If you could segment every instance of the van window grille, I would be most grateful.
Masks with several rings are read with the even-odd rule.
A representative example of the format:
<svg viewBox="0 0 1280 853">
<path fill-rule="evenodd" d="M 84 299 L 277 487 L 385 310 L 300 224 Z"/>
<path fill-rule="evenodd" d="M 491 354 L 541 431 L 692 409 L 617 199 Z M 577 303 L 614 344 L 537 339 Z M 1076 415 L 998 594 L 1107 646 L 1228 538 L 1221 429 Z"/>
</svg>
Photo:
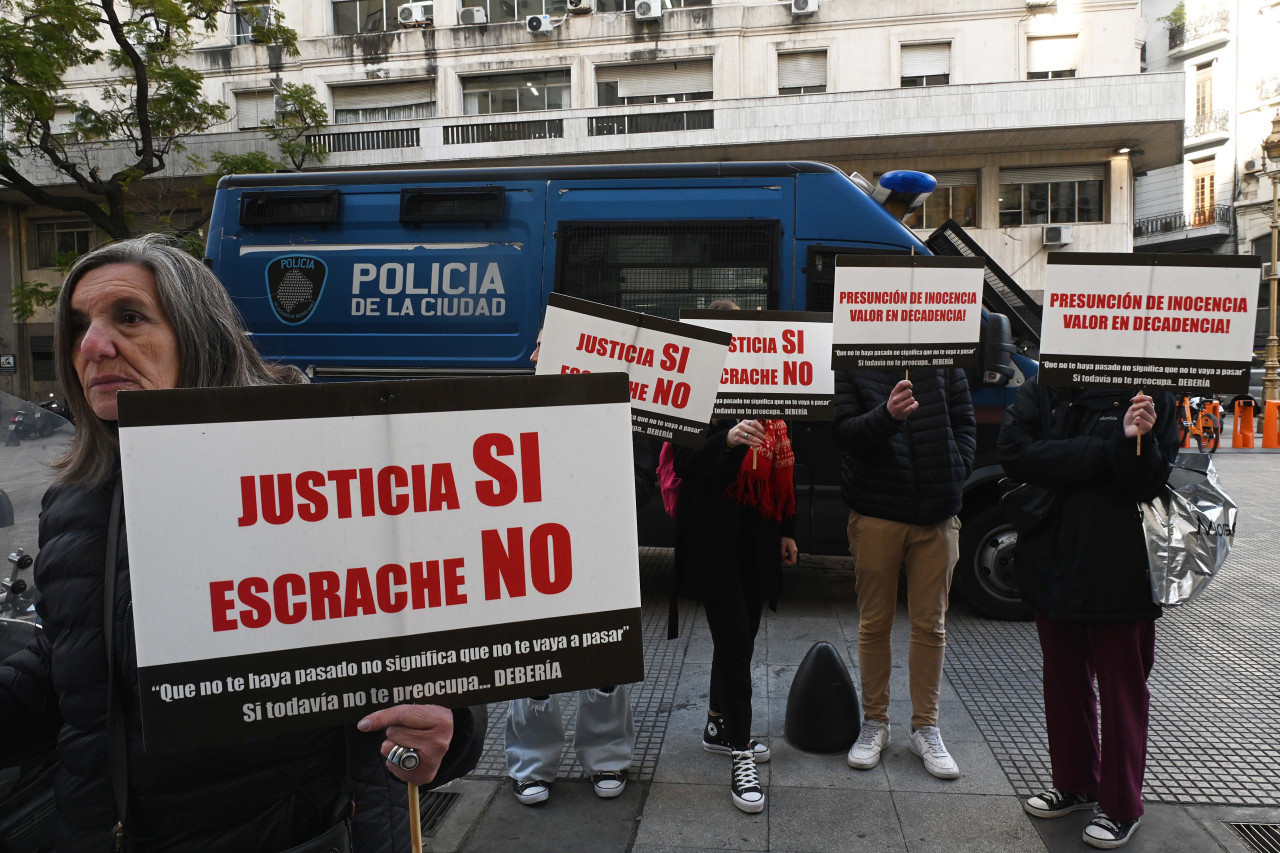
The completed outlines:
<svg viewBox="0 0 1280 853">
<path fill-rule="evenodd" d="M 775 221 L 724 222 L 669 222 L 661 223 L 561 223 L 558 230 L 558 269 L 556 290 L 567 295 L 676 320 L 681 308 L 704 308 L 716 299 L 731 299 L 743 309 L 773 309 L 777 307 L 779 224 Z"/>
<path fill-rule="evenodd" d="M 867 248 L 837 248 L 818 246 L 809 247 L 807 263 L 805 270 L 806 290 L 805 311 L 828 312 L 833 311 L 835 264 L 836 256 L 840 254 L 900 254 L 904 252 Z"/>
</svg>

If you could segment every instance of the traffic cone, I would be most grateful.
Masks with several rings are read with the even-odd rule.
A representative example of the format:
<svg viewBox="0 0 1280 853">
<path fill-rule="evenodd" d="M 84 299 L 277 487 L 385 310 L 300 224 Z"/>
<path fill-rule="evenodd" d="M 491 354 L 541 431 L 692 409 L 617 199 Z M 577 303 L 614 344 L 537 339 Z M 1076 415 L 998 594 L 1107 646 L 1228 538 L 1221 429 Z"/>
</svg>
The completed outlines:
<svg viewBox="0 0 1280 853">
<path fill-rule="evenodd" d="M 1268 400 L 1265 404 L 1264 424 L 1262 442 L 1262 448 L 1280 448 L 1280 401 Z"/>
<path fill-rule="evenodd" d="M 847 750 L 857 740 L 861 725 L 861 709 L 856 689 L 840 654 L 829 642 L 818 642 L 813 645 L 798 667 L 788 695 L 784 729 L 785 738 L 793 746 L 806 752 L 829 753 Z"/>
<path fill-rule="evenodd" d="M 1234 415 L 1232 441 L 1232 448 L 1253 448 L 1255 444 L 1255 402 L 1250 398 L 1236 400 Z"/>
</svg>

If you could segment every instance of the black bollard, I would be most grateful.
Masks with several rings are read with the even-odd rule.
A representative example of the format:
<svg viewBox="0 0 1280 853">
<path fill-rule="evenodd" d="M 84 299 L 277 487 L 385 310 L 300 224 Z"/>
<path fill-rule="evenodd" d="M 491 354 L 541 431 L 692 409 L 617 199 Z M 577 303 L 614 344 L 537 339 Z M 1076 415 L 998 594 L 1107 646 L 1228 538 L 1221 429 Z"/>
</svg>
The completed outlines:
<svg viewBox="0 0 1280 853">
<path fill-rule="evenodd" d="M 788 694 L 784 731 L 786 740 L 794 747 L 807 752 L 826 753 L 845 751 L 854 743 L 860 732 L 861 710 L 856 688 L 837 649 L 828 642 L 817 642 L 808 652 L 799 666 Z"/>
</svg>

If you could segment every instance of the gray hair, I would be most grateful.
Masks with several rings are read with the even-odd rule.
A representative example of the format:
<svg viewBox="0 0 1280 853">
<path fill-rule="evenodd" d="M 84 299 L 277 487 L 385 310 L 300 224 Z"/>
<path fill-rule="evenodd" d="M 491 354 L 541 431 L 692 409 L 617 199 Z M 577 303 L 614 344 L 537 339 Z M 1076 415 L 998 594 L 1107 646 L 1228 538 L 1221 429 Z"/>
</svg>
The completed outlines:
<svg viewBox="0 0 1280 853">
<path fill-rule="evenodd" d="M 730 299 L 717 299 L 709 304 L 707 308 L 711 310 L 741 310 L 739 305 Z"/>
<path fill-rule="evenodd" d="M 68 451 L 55 463 L 60 482 L 94 486 L 104 484 L 114 475 L 119 449 L 115 425 L 99 418 L 90 407 L 73 362 L 72 353 L 77 344 L 76 331 L 72 328 L 71 301 L 76 285 L 90 271 L 112 264 L 128 264 L 148 270 L 154 278 L 160 303 L 176 335 L 180 365 L 178 388 L 198 388 L 302 383 L 307 380 L 297 368 L 265 363 L 249 342 L 240 317 L 223 286 L 211 270 L 164 235 L 152 234 L 108 244 L 79 257 L 67 274 L 57 302 L 55 324 L 55 356 L 57 373 L 76 421 L 76 434 Z"/>
</svg>

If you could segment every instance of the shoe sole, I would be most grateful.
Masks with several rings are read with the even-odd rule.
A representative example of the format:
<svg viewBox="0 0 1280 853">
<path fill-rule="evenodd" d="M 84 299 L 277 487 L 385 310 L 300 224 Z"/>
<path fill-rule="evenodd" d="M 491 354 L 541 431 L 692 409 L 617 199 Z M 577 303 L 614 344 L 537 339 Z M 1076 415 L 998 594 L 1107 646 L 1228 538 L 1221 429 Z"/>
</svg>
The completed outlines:
<svg viewBox="0 0 1280 853">
<path fill-rule="evenodd" d="M 731 748 L 715 744 L 711 744 L 704 741 L 703 746 L 704 750 L 711 753 L 728 755 L 732 752 Z M 766 763 L 771 759 L 771 751 L 767 749 L 764 752 L 754 752 L 754 759 L 757 764 Z"/>
<path fill-rule="evenodd" d="M 880 764 L 881 758 L 879 752 L 873 761 L 866 763 L 858 763 L 851 757 L 847 756 L 846 762 L 850 768 L 861 770 L 868 770 L 873 769 Z"/>
<path fill-rule="evenodd" d="M 760 813 L 764 808 L 765 802 L 764 798 L 755 802 L 746 801 L 740 798 L 736 794 L 732 794 L 732 798 L 735 806 L 741 811 L 745 813 L 752 814 Z"/>
<path fill-rule="evenodd" d="M 545 791 L 539 794 L 529 795 L 516 795 L 516 799 L 522 804 L 527 806 L 534 805 L 547 801 L 549 798 L 549 791 Z"/>
<path fill-rule="evenodd" d="M 1081 803 L 1070 807 L 1057 810 L 1037 810 L 1026 801 L 1023 801 L 1023 808 L 1026 813 L 1034 817 L 1042 819 L 1053 819 L 1065 816 L 1069 814 L 1088 809 L 1094 809 L 1097 804 L 1095 800 L 1087 803 Z"/>
<path fill-rule="evenodd" d="M 594 786 L 594 791 L 597 797 L 604 799 L 610 799 L 618 797 L 624 792 L 626 785 L 624 784 L 616 788 L 604 789 Z"/>
<path fill-rule="evenodd" d="M 953 780 L 959 778 L 960 774 L 958 768 L 954 771 L 938 771 L 930 767 L 928 763 L 924 761 L 924 767 L 929 774 L 937 778 L 945 780 Z M 924 759 L 922 752 L 916 750 L 914 743 L 908 742 L 908 748 L 911 753 Z"/>
<path fill-rule="evenodd" d="M 1099 849 L 1115 849 L 1126 845 L 1132 839 L 1133 833 L 1131 833 L 1123 839 L 1115 840 L 1108 840 L 1100 839 L 1085 835 L 1081 839 L 1089 846 Z"/>
</svg>

